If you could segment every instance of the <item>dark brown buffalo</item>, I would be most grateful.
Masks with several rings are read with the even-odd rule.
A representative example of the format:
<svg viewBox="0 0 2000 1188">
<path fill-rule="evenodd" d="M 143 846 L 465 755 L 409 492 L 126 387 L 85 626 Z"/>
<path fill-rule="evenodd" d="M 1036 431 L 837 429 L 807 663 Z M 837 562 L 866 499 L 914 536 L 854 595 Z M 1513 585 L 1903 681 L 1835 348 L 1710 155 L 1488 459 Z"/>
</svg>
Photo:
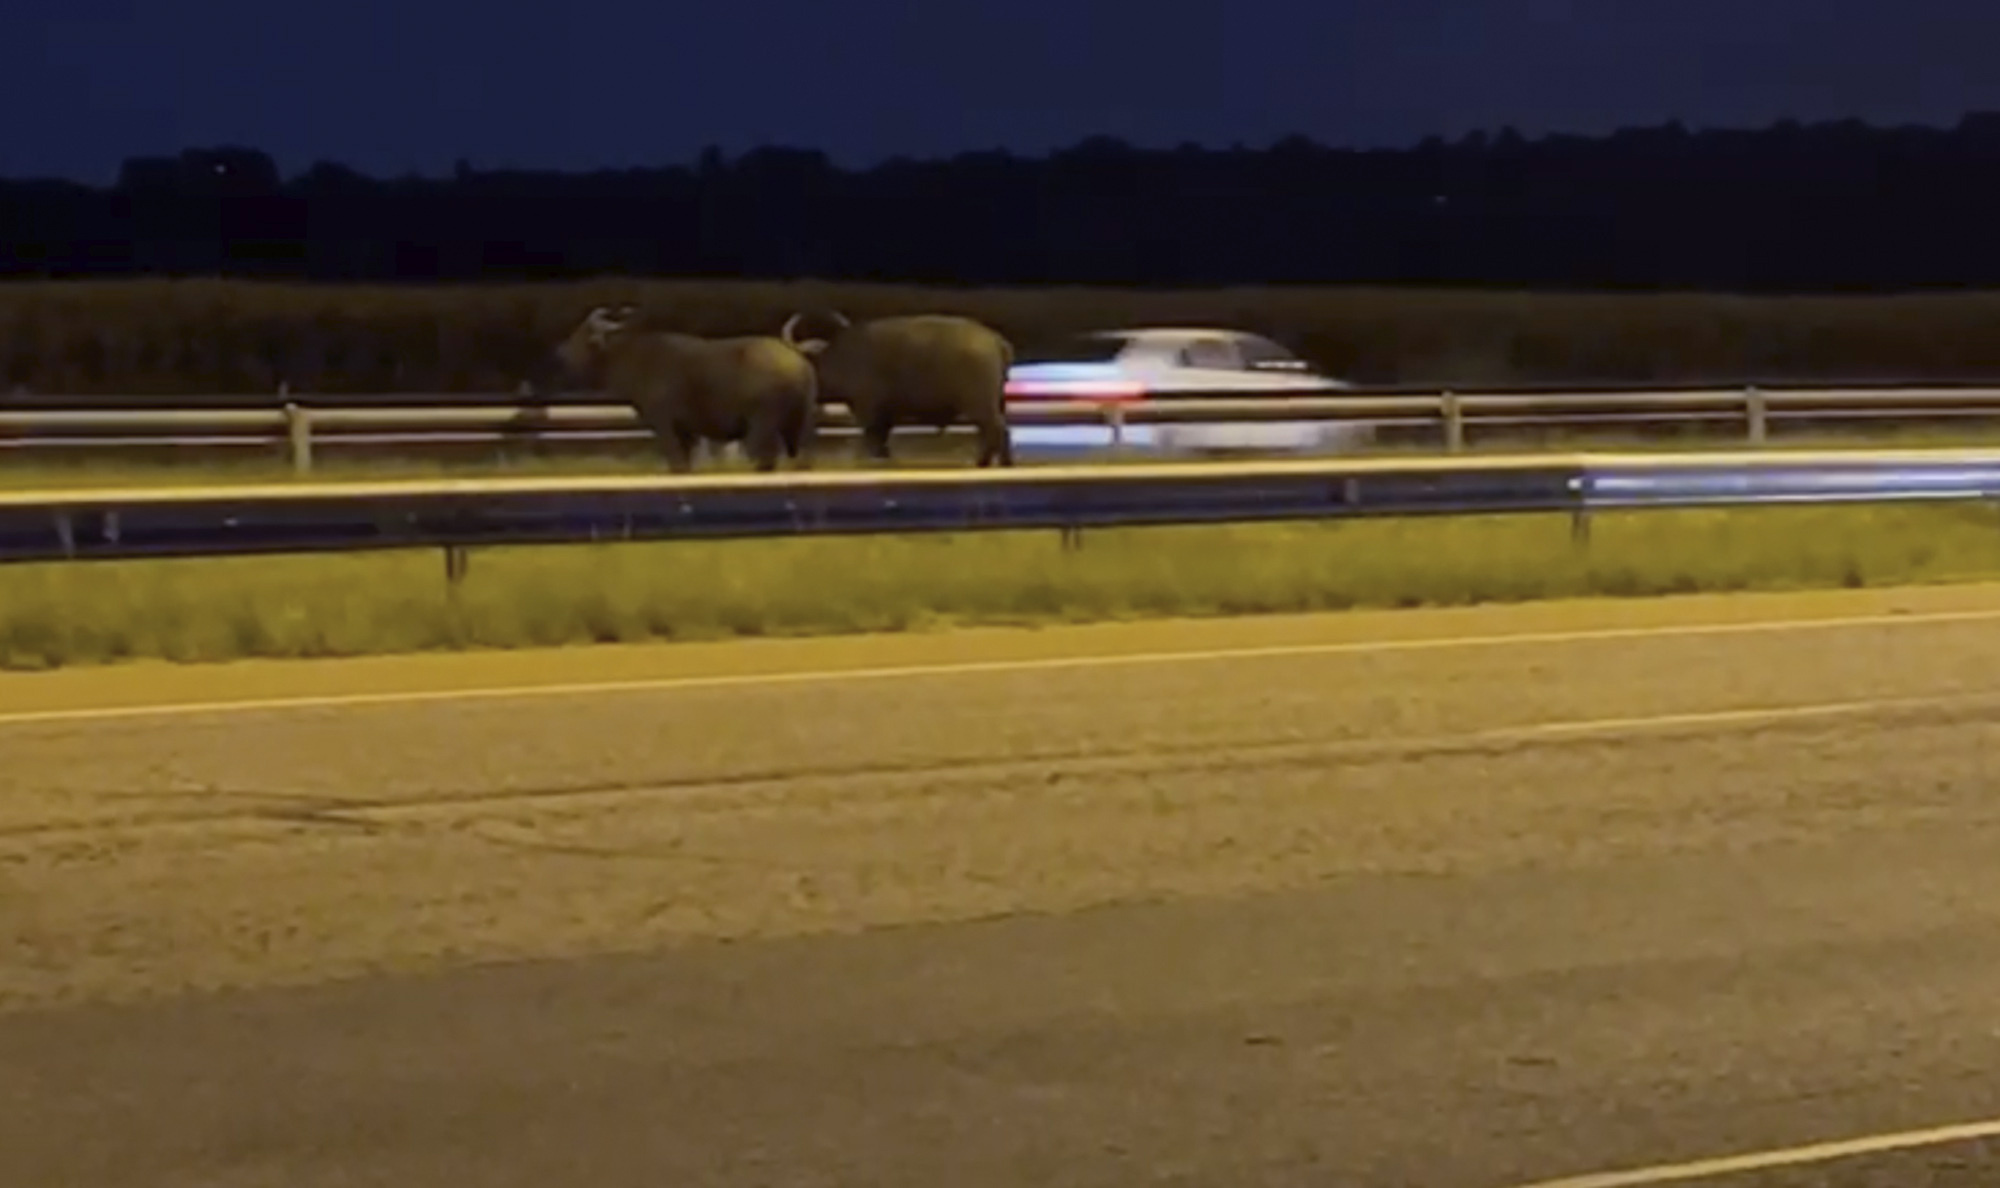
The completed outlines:
<svg viewBox="0 0 2000 1188">
<path fill-rule="evenodd" d="M 705 441 L 716 444 L 740 442 L 757 471 L 775 471 L 782 455 L 799 467 L 808 466 L 818 419 L 818 380 L 815 366 L 801 350 L 776 336 L 749 336 L 713 339 L 637 327 L 638 310 L 626 306 L 595 308 L 556 350 L 564 364 L 581 375 L 597 378 L 609 395 L 632 406 L 655 438 L 673 471 L 691 471 L 695 447 Z"/>
<path fill-rule="evenodd" d="M 1012 345 L 997 331 L 973 319 L 947 315 L 916 315 L 879 318 L 855 323 L 835 311 L 836 330 L 827 338 L 799 340 L 796 332 L 805 315 L 795 313 L 782 327 L 780 338 L 811 356 L 818 371 L 820 401 L 846 405 L 859 427 L 866 455 L 880 461 L 890 459 L 889 437 L 897 425 L 929 426 L 941 430 L 957 422 L 970 423 L 980 439 L 977 466 L 1013 465 L 1012 443 L 1005 410 L 1005 382 L 1015 357 Z"/>
</svg>

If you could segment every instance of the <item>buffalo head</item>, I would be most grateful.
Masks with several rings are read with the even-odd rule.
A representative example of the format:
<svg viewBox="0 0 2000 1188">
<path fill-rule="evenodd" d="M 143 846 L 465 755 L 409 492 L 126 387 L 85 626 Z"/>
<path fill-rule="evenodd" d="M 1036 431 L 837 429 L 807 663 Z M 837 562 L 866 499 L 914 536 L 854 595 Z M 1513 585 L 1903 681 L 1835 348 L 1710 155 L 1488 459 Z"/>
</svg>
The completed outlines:
<svg viewBox="0 0 2000 1188">
<path fill-rule="evenodd" d="M 824 351 L 829 345 L 829 340 L 823 338 L 797 339 L 797 329 L 805 316 L 803 312 L 795 312 L 783 325 L 781 336 L 784 341 L 803 353 L 813 355 Z M 837 333 L 850 327 L 852 323 L 845 315 L 836 310 L 828 312 L 829 318 L 837 324 Z"/>
<path fill-rule="evenodd" d="M 570 370 L 579 374 L 587 374 L 593 370 L 617 335 L 631 326 L 640 314 L 637 305 L 625 304 L 614 306 L 602 306 L 592 309 L 557 349 L 557 354 Z"/>
</svg>

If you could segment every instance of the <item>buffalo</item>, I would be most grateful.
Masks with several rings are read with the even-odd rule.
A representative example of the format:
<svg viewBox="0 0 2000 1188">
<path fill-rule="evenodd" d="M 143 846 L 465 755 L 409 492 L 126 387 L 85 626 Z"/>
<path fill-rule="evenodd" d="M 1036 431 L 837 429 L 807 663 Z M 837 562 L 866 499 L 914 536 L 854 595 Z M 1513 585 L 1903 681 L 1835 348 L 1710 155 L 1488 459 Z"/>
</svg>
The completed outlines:
<svg viewBox="0 0 2000 1188">
<path fill-rule="evenodd" d="M 796 312 L 783 326 L 779 338 L 811 356 L 817 369 L 821 402 L 845 404 L 858 424 L 866 454 L 877 461 L 889 461 L 889 437 L 898 424 L 927 425 L 942 431 L 957 421 L 969 422 L 979 434 L 978 466 L 1014 465 L 1011 437 L 1005 414 L 1005 383 L 1016 354 L 1006 337 L 976 320 L 950 315 L 916 315 L 878 318 L 856 324 L 836 311 L 830 316 L 839 326 L 829 338 L 800 340 L 796 332 L 805 315 Z"/>
<path fill-rule="evenodd" d="M 671 470 L 684 473 L 692 469 L 694 449 L 704 441 L 717 445 L 739 441 L 758 472 L 775 471 L 783 454 L 800 467 L 807 466 L 818 420 L 818 379 L 815 366 L 800 349 L 775 336 L 747 336 L 715 339 L 637 328 L 635 306 L 594 308 L 556 350 L 565 365 L 581 375 L 599 375 L 610 396 L 631 404 L 664 453 Z"/>
</svg>

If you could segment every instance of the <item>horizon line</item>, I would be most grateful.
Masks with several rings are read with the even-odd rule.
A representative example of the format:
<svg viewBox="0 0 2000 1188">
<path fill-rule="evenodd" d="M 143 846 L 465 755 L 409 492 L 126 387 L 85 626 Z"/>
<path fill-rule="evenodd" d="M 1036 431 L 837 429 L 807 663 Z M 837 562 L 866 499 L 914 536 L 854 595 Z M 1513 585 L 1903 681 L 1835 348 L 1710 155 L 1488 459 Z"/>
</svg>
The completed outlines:
<svg viewBox="0 0 2000 1188">
<path fill-rule="evenodd" d="M 1969 107 L 1951 122 L 1898 121 L 1878 124 L 1859 116 L 1817 118 L 1779 117 L 1762 124 L 1693 124 L 1674 116 L 1643 124 L 1624 124 L 1603 132 L 1543 131 L 1530 135 L 1511 124 L 1478 127 L 1453 134 L 1433 133 L 1394 145 L 1339 144 L 1318 140 L 1305 132 L 1289 132 L 1255 143 L 1242 139 L 1219 143 L 1192 138 L 1147 142 L 1105 133 L 1089 133 L 1036 151 L 997 145 L 963 148 L 941 154 L 893 153 L 846 165 L 830 150 L 805 144 L 767 142 L 734 151 L 712 143 L 679 160 L 572 167 L 519 164 L 478 164 L 460 155 L 438 170 L 372 173 L 329 157 L 306 157 L 309 163 L 292 171 L 282 167 L 279 154 L 253 145 L 225 141 L 187 145 L 165 152 L 129 153 L 119 158 L 109 181 L 91 181 L 72 174 L 0 174 L 0 184 L 66 184 L 91 189 L 115 188 L 118 173 L 135 161 L 175 161 L 191 154 L 257 153 L 274 163 L 282 184 L 298 180 L 319 168 L 332 166 L 372 182 L 451 181 L 462 171 L 477 175 L 534 175 L 575 177 L 696 170 L 712 151 L 727 165 L 764 153 L 818 156 L 837 172 L 865 174 L 891 166 L 948 163 L 965 158 L 1000 157 L 1029 162 L 1042 161 L 1091 146 L 1115 146 L 1137 153 L 1270 153 L 1289 143 L 1326 153 L 1368 155 L 1418 152 L 1437 142 L 1450 149 L 1475 140 L 1513 139 L 1530 146 L 1556 141 L 1604 142 L 1630 133 L 1679 131 L 1689 136 L 1768 133 L 1791 127 L 1807 130 L 1856 125 L 1870 132 L 1923 132 L 1950 136 L 1978 120 L 2000 121 L 2000 111 Z"/>
</svg>

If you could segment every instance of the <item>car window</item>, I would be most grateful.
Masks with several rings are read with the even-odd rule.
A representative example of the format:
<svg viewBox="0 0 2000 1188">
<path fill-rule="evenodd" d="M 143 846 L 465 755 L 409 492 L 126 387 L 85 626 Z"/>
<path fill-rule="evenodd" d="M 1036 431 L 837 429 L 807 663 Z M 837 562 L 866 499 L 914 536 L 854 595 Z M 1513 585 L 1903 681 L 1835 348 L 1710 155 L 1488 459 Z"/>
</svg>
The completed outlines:
<svg viewBox="0 0 2000 1188">
<path fill-rule="evenodd" d="M 1242 359 L 1232 343 L 1224 338 L 1200 338 L 1190 343 L 1180 352 L 1180 359 L 1183 366 L 1192 368 L 1238 370 L 1243 367 Z"/>
<path fill-rule="evenodd" d="M 1303 362 L 1286 349 L 1274 341 L 1256 335 L 1243 335 L 1236 342 L 1246 366 L 1253 369 L 1292 370 L 1301 368 Z"/>
<path fill-rule="evenodd" d="M 1112 335 L 1073 335 L 1033 345 L 1017 354 L 1017 363 L 1104 363 L 1114 361 L 1128 346 L 1124 338 Z"/>
</svg>

